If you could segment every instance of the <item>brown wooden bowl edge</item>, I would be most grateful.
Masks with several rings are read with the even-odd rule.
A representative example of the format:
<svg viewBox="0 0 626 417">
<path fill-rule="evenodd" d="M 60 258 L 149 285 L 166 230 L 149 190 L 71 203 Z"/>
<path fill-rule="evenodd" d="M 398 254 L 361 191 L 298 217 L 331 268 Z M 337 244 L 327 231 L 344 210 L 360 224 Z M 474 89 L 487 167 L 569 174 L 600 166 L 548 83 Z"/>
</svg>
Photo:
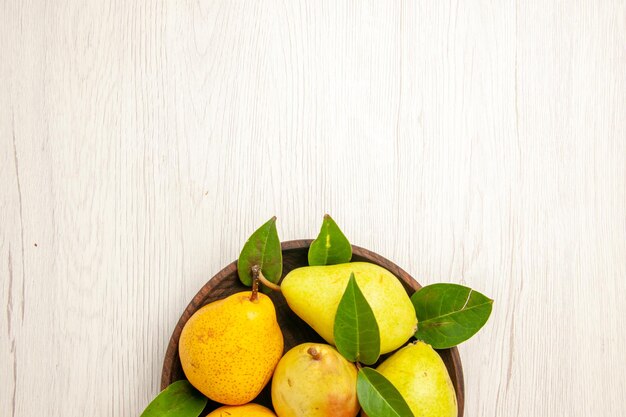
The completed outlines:
<svg viewBox="0 0 626 417">
<path fill-rule="evenodd" d="M 194 311 L 201 306 L 208 293 L 220 283 L 219 278 L 235 273 L 237 269 L 237 261 L 235 260 L 222 269 L 208 281 L 198 292 L 187 306 L 177 323 L 169 341 L 163 363 L 160 387 L 162 391 L 173 382 L 171 364 L 178 358 L 178 341 L 183 327 Z M 454 373 L 450 375 L 456 392 L 458 408 L 458 417 L 464 417 L 464 401 L 465 391 L 462 364 L 458 348 L 452 348 L 439 351 L 440 355 L 449 355 L 454 366 Z M 403 269 L 383 256 L 361 247 L 352 244 L 353 252 L 357 256 L 376 259 L 381 265 L 398 277 L 411 278 L 407 283 L 417 292 L 422 286 L 409 274 Z M 302 249 L 310 246 L 312 239 L 298 239 L 280 243 L 282 251 Z"/>
</svg>

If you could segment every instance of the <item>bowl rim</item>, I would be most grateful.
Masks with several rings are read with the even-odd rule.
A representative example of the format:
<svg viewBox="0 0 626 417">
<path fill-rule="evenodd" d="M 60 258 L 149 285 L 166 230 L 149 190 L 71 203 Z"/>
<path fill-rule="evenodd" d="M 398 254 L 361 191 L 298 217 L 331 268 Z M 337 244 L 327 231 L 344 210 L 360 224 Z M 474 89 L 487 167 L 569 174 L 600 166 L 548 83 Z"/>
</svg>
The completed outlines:
<svg viewBox="0 0 626 417">
<path fill-rule="evenodd" d="M 205 298 L 220 282 L 220 278 L 230 275 L 237 272 L 237 259 L 227 265 L 205 283 L 188 304 L 179 319 L 169 340 L 163 362 L 160 385 L 161 390 L 165 389 L 171 382 L 172 376 L 172 362 L 177 358 L 178 343 L 183 326 L 197 309 L 202 306 Z M 365 258 L 372 259 L 398 277 L 411 278 L 408 280 L 404 280 L 415 292 L 422 287 L 416 279 L 395 263 L 384 257 L 367 249 L 352 244 L 352 253 Z M 453 382 L 456 381 L 455 389 L 458 408 L 458 417 L 464 417 L 464 398 L 465 394 L 464 377 L 460 355 L 457 346 L 449 349 L 437 350 L 441 353 L 448 352 L 453 365 L 454 375 L 450 375 Z M 308 248 L 313 240 L 309 239 L 298 239 L 281 242 L 281 248 L 283 252 Z"/>
</svg>

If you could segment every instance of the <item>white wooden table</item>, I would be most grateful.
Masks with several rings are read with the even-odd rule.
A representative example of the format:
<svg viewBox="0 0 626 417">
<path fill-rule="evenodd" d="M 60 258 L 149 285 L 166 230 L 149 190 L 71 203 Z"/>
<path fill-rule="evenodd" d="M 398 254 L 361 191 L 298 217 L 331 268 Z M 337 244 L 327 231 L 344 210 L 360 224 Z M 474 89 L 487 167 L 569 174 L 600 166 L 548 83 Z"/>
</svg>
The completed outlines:
<svg viewBox="0 0 626 417">
<path fill-rule="evenodd" d="M 354 244 L 369 248 L 401 265 L 424 284 L 442 281 L 466 284 L 496 299 L 492 319 L 479 335 L 460 347 L 466 376 L 466 416 L 620 416 L 626 396 L 625 316 L 626 278 L 626 1 L 620 0 L 576 1 L 358 1 L 36 2 L 9 0 L 0 4 L 0 415 L 10 417 L 52 416 L 137 416 L 157 392 L 163 355 L 170 333 L 188 301 L 208 278 L 236 257 L 247 235 L 275 213 L 282 240 L 315 236 L 325 211 L 332 214 Z"/>
</svg>

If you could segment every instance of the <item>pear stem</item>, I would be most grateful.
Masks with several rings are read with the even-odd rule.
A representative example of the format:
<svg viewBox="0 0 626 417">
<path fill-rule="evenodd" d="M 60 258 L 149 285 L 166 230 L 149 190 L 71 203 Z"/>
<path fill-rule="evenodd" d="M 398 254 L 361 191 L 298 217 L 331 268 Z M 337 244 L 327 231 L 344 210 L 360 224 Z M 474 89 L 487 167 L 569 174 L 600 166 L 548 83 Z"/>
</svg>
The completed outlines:
<svg viewBox="0 0 626 417">
<path fill-rule="evenodd" d="M 254 265 L 251 267 L 252 275 L 252 292 L 250 297 L 250 301 L 254 302 L 258 300 L 259 281 L 259 277 L 260 269 L 258 265 Z"/>
<path fill-rule="evenodd" d="M 310 347 L 307 349 L 307 353 L 315 360 L 320 360 L 321 358 L 321 353 L 314 347 Z"/>
<path fill-rule="evenodd" d="M 261 270 L 259 269 L 258 275 L 258 279 L 262 284 L 275 291 L 280 292 L 281 292 L 281 289 L 279 285 L 275 284 L 267 279 L 268 278 L 265 278 Z"/>
</svg>

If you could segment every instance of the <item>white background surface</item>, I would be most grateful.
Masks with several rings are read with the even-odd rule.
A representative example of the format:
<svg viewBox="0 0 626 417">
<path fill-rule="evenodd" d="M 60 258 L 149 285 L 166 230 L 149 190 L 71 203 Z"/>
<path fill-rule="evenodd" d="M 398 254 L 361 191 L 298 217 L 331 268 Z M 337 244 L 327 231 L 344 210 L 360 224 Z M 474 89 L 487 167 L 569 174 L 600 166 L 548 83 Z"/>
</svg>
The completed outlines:
<svg viewBox="0 0 626 417">
<path fill-rule="evenodd" d="M 236 257 L 246 237 L 267 218 L 277 214 L 282 240 L 316 236 L 324 211 L 332 214 L 354 244 L 369 248 L 398 263 L 424 284 L 442 281 L 466 284 L 496 299 L 491 320 L 478 336 L 460 347 L 466 378 L 466 416 L 621 416 L 626 392 L 624 305 L 626 294 L 626 5 L 624 1 L 357 1 L 40 2 L 9 0 L 0 4 L 0 300 L 0 416 L 137 416 L 158 390 L 162 358 L 170 333 L 186 304 L 207 279 Z"/>
</svg>

